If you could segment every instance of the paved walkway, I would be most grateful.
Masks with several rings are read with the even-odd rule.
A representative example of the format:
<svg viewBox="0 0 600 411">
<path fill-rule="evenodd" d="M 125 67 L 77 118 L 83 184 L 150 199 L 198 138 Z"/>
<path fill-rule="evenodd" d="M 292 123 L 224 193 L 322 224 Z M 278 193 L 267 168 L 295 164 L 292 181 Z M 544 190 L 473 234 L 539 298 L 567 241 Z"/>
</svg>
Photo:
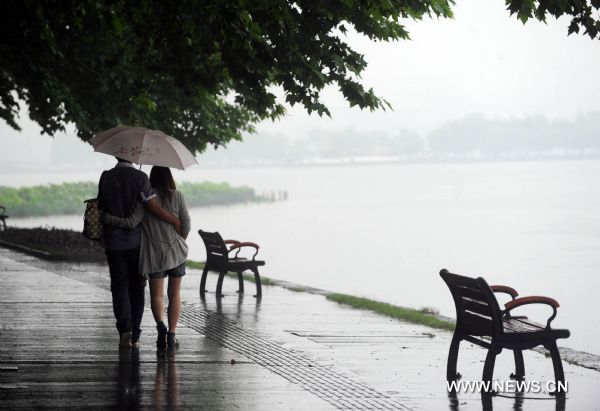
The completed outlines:
<svg viewBox="0 0 600 411">
<path fill-rule="evenodd" d="M 264 287 L 261 302 L 252 297 L 253 284 L 246 285 L 246 296 L 240 298 L 235 292 L 237 281 L 225 281 L 226 295 L 219 304 L 211 292 L 202 304 L 198 295 L 200 272 L 192 270 L 184 279 L 182 316 L 178 333 L 181 348 L 173 353 L 157 354 L 154 345 L 154 324 L 149 308 L 144 318 L 140 350 L 118 350 L 108 286 L 108 274 L 105 265 L 50 263 L 0 248 L 0 367 L 0 408 L 33 407 L 114 407 L 290 410 L 367 409 L 477 410 L 482 408 L 538 410 L 559 409 L 600 409 L 600 372 L 564 364 L 570 391 L 565 402 L 557 401 L 546 393 L 517 395 L 508 393 L 485 401 L 477 394 L 459 394 L 455 397 L 448 397 L 444 380 L 446 356 L 451 334 L 338 305 L 319 295 L 295 292 L 278 287 Z M 464 380 L 479 380 L 486 352 L 465 343 L 460 353 L 459 368 Z M 552 380 L 551 360 L 529 350 L 525 355 L 528 380 Z M 512 370 L 512 355 L 502 352 L 497 363 L 495 377 L 504 381 Z M 214 289 L 216 278 L 209 278 L 209 289 Z"/>
</svg>

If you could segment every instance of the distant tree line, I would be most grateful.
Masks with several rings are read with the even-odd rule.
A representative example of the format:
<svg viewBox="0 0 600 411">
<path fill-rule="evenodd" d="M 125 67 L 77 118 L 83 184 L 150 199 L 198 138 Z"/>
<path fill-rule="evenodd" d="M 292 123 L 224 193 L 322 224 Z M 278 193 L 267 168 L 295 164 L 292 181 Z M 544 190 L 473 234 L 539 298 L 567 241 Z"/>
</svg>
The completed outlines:
<svg viewBox="0 0 600 411">
<path fill-rule="evenodd" d="M 254 135 L 246 138 L 244 143 L 231 143 L 226 150 L 210 150 L 202 155 L 203 164 L 227 166 L 244 165 L 278 165 L 303 164 L 336 159 L 377 158 L 386 158 L 409 161 L 454 158 L 535 157 L 553 155 L 600 155 L 600 113 L 581 114 L 574 120 L 549 120 L 543 116 L 502 119 L 487 118 L 479 114 L 446 123 L 424 136 L 405 130 L 391 130 L 387 132 L 362 132 L 352 129 L 334 132 L 313 131 L 305 138 L 292 138 L 269 134 Z"/>
<path fill-rule="evenodd" d="M 427 137 L 428 147 L 432 153 L 443 154 L 464 154 L 478 152 L 485 154 L 536 153 L 548 152 L 554 150 L 585 150 L 600 151 L 600 113 L 591 113 L 587 115 L 580 115 L 573 121 L 560 120 L 550 121 L 542 116 L 505 119 L 488 119 L 481 115 L 473 115 L 466 118 L 448 123 L 430 133 Z"/>
<path fill-rule="evenodd" d="M 96 197 L 97 191 L 97 182 L 79 182 L 75 183 L 52 184 L 18 188 L 0 186 L 0 205 L 7 207 L 7 214 L 13 217 L 22 217 L 73 214 L 83 214 L 84 207 L 83 200 Z M 189 207 L 220 205 L 264 201 L 271 201 L 271 197 L 267 198 L 257 195 L 253 189 L 247 186 L 233 187 L 226 183 L 217 183 L 207 182 L 195 183 L 186 182 L 178 184 L 178 188 L 184 195 Z"/>
<path fill-rule="evenodd" d="M 374 132 L 366 133 L 351 129 L 341 132 L 327 132 L 315 131 L 305 138 L 293 138 L 265 133 L 246 137 L 243 143 L 235 142 L 228 145 L 227 149 L 208 150 L 202 154 L 202 161 L 203 165 L 222 166 L 282 165 L 307 164 L 320 160 L 371 156 L 399 156 L 403 157 L 416 155 L 425 151 L 425 140 L 415 133 L 403 130 L 393 133 Z"/>
</svg>

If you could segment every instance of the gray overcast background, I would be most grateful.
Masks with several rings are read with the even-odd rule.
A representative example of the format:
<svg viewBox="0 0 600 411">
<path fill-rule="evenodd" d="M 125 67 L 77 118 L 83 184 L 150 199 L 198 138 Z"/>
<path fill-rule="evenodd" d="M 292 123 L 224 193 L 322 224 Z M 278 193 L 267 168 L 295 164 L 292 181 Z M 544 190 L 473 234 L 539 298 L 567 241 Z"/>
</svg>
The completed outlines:
<svg viewBox="0 0 600 411">
<path fill-rule="evenodd" d="M 600 111 L 600 42 L 578 35 L 567 36 L 568 19 L 550 20 L 547 24 L 531 21 L 525 25 L 508 15 L 502 0 L 459 0 L 455 8 L 455 20 L 426 20 L 407 24 L 413 40 L 393 43 L 375 43 L 356 35 L 351 36 L 350 43 L 365 55 L 369 66 L 363 77 L 364 83 L 392 104 L 394 111 L 374 112 L 351 109 L 335 89 L 326 89 L 324 96 L 332 114 L 332 119 L 308 115 L 298 107 L 290 109 L 287 116 L 278 122 L 264 122 L 258 126 L 258 132 L 295 138 L 302 137 L 315 130 L 342 132 L 349 129 L 359 132 L 383 132 L 392 133 L 396 130 L 408 130 L 423 136 L 446 122 L 479 113 L 491 118 L 508 118 L 541 115 L 551 119 L 574 120 L 577 115 Z M 39 135 L 39 128 L 27 119 L 25 112 L 21 117 L 22 133 L 16 132 L 0 121 L 0 137 L 2 144 L 0 155 L 0 172 L 6 172 L 17 167 L 35 168 L 52 164 L 52 150 L 57 144 L 73 154 L 79 164 L 100 165 L 109 159 L 91 153 L 91 147 L 80 142 L 69 132 L 54 139 Z"/>
</svg>

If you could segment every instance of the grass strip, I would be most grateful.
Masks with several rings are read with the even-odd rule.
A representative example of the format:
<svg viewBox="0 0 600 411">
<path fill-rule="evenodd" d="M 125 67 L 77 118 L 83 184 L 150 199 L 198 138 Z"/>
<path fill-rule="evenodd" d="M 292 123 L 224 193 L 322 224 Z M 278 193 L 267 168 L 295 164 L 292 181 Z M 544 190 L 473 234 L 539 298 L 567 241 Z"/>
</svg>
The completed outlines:
<svg viewBox="0 0 600 411">
<path fill-rule="evenodd" d="M 186 263 L 186 267 L 194 269 L 204 270 L 205 263 L 192 260 L 187 260 Z"/>
<path fill-rule="evenodd" d="M 286 288 L 288 290 L 299 293 L 306 292 L 307 292 L 307 288 L 306 287 L 298 286 L 284 286 L 284 288 Z"/>
<path fill-rule="evenodd" d="M 430 307 L 425 307 L 420 310 L 396 306 L 391 304 L 349 295 L 336 293 L 328 293 L 324 295 L 329 300 L 358 309 L 368 310 L 380 314 L 393 318 L 444 330 L 454 330 L 454 322 L 438 318 L 436 310 Z M 280 286 L 295 292 L 306 292 L 307 288 L 287 284 L 278 280 L 274 280 L 268 277 L 261 276 L 261 281 L 263 285 L 269 285 Z M 200 269 L 204 269 L 204 263 L 192 260 L 188 260 L 186 265 L 191 268 Z M 256 282 L 253 274 L 242 274 L 245 281 Z M 226 275 L 232 278 L 237 278 L 237 273 L 230 272 Z"/>
<path fill-rule="evenodd" d="M 454 323 L 450 321 L 439 318 L 432 313 L 430 308 L 425 308 L 420 310 L 402 307 L 369 299 L 350 295 L 335 293 L 330 293 L 325 296 L 329 300 L 358 309 L 367 310 L 393 318 L 427 326 L 434 328 L 453 331 L 454 329 Z"/>
<path fill-rule="evenodd" d="M 276 282 L 271 279 L 272 278 L 266 277 L 261 275 L 260 277 L 262 286 L 263 285 L 271 286 L 273 285 L 277 285 Z M 242 274 L 243 279 L 247 281 L 255 283 L 255 278 L 253 274 Z M 228 272 L 227 276 L 238 279 L 237 278 L 237 273 L 232 272 Z"/>
</svg>

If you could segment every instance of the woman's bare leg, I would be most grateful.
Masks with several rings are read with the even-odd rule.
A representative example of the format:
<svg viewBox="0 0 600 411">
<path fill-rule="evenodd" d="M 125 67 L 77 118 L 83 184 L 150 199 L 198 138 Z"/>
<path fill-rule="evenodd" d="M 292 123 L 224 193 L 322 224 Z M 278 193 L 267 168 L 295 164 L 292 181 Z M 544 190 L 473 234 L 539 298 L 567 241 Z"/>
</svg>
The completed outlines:
<svg viewBox="0 0 600 411">
<path fill-rule="evenodd" d="M 169 332 L 174 333 L 176 329 L 180 313 L 180 307 L 181 303 L 180 298 L 180 289 L 182 277 L 169 277 L 168 284 L 168 290 L 167 290 L 169 302 L 168 311 L 168 326 Z"/>
<path fill-rule="evenodd" d="M 163 321 L 164 301 L 164 278 L 150 278 L 149 282 L 150 286 L 151 302 L 151 309 L 155 320 L 157 324 Z"/>
</svg>

